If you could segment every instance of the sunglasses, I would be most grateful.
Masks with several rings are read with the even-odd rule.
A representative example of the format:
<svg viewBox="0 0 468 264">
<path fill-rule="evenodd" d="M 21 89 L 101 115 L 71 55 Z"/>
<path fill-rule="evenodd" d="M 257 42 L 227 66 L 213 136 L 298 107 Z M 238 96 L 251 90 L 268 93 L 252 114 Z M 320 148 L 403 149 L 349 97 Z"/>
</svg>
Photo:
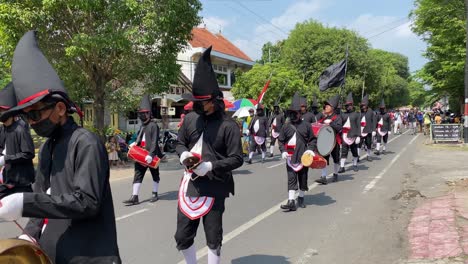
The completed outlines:
<svg viewBox="0 0 468 264">
<path fill-rule="evenodd" d="M 39 109 L 28 111 L 30 112 L 25 112 L 24 114 L 26 118 L 35 122 L 41 120 L 42 115 L 42 111 L 43 111 L 54 108 L 56 104 L 57 103 L 53 103 L 53 104 L 46 105 L 43 107 Z"/>
</svg>

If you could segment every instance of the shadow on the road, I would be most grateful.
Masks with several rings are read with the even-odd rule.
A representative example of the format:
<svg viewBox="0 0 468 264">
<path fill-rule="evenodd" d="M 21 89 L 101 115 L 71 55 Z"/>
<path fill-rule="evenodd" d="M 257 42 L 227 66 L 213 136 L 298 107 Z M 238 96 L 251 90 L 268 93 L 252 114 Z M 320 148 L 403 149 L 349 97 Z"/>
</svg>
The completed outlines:
<svg viewBox="0 0 468 264">
<path fill-rule="evenodd" d="M 158 194 L 159 200 L 166 200 L 170 201 L 173 200 L 177 200 L 178 198 L 178 191 L 168 191 L 170 192 L 160 193 Z M 147 199 L 140 201 L 140 204 L 144 203 L 149 202 L 151 198 L 147 198 Z"/>
<path fill-rule="evenodd" d="M 249 170 L 235 170 L 234 172 L 233 170 L 233 175 L 246 175 L 251 174 L 253 173 Z"/>
<path fill-rule="evenodd" d="M 283 256 L 279 256 L 263 255 L 255 254 L 257 255 L 253 255 L 237 258 L 232 260 L 231 264 L 287 264 L 291 263 L 287 258 Z"/>
<path fill-rule="evenodd" d="M 338 181 L 339 182 L 343 181 L 347 181 L 354 180 L 354 177 L 352 175 L 354 174 L 339 174 Z M 351 171 L 354 173 L 355 173 L 357 172 Z"/>
<path fill-rule="evenodd" d="M 391 151 L 387 151 L 389 150 L 385 151 L 385 153 L 384 154 L 382 153 L 381 155 L 387 155 L 391 154 L 395 154 L 395 152 Z"/>
<path fill-rule="evenodd" d="M 358 165 L 358 170 L 360 171 L 356 172 L 354 173 L 357 173 L 362 170 L 362 171 L 366 171 L 370 168 L 368 166 L 361 164 L 362 165 Z M 349 169 L 352 170 L 352 168 Z"/>
<path fill-rule="evenodd" d="M 325 194 L 325 192 L 321 192 L 323 193 L 320 193 L 312 195 L 305 195 L 305 197 L 304 201 L 306 205 L 313 205 L 324 206 L 336 203 L 336 200 L 335 200 L 331 197 Z"/>
</svg>

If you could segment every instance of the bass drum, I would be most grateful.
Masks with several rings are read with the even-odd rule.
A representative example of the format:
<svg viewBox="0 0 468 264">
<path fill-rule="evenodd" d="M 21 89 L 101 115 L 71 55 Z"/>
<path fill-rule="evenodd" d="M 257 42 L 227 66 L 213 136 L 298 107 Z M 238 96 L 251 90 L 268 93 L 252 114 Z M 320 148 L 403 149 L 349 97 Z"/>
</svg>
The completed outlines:
<svg viewBox="0 0 468 264">
<path fill-rule="evenodd" d="M 39 247 L 32 243 L 21 239 L 5 239 L 0 241 L 0 263 L 17 264 L 52 264 L 52 263 L 48 256 Z"/>
<path fill-rule="evenodd" d="M 317 137 L 317 149 L 318 153 L 322 156 L 326 156 L 330 154 L 334 148 L 336 144 L 336 137 L 335 132 L 332 127 L 328 125 L 319 123 L 312 123 L 311 125 L 315 136 Z"/>
</svg>

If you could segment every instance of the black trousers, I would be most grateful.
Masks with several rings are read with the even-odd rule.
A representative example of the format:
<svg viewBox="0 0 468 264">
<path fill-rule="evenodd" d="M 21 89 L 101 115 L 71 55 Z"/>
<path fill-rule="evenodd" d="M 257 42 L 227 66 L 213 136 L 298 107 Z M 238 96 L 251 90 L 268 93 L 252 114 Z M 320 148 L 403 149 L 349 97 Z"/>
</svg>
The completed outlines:
<svg viewBox="0 0 468 264">
<path fill-rule="evenodd" d="M 358 145 L 356 143 L 350 144 L 352 145 L 347 145 L 347 144 L 343 142 L 342 144 L 341 153 L 341 158 L 342 158 L 346 159 L 348 155 L 350 149 L 353 156 L 354 157 L 358 157 L 358 153 L 357 148 L 358 150 Z"/>
<path fill-rule="evenodd" d="M 148 168 L 149 167 L 144 166 L 137 162 L 135 162 L 135 172 L 134 179 L 133 183 L 142 183 L 145 174 Z M 158 182 L 160 181 L 160 178 L 159 167 L 155 169 L 151 168 L 148 169 L 150 170 L 153 180 L 153 181 Z"/>
<path fill-rule="evenodd" d="M 275 138 L 272 136 L 271 135 L 270 147 L 275 145 L 277 140 L 277 138 Z"/>
<path fill-rule="evenodd" d="M 21 186 L 10 188 L 8 188 L 4 185 L 0 185 L 0 200 L 7 196 L 15 193 L 32 192 L 33 192 L 32 187 L 30 186 Z"/>
<path fill-rule="evenodd" d="M 361 148 L 363 144 L 365 144 L 367 148 L 367 149 L 371 150 L 372 148 L 372 133 L 368 133 L 366 137 L 361 137 L 361 142 L 359 144 L 359 148 Z"/>
<path fill-rule="evenodd" d="M 339 164 L 340 162 L 340 145 L 338 144 L 336 144 L 334 148 L 330 154 L 330 155 L 324 156 L 324 157 L 326 160 L 328 165 L 330 165 L 329 158 L 331 155 L 332 157 L 333 161 L 335 164 Z"/>
<path fill-rule="evenodd" d="M 382 139 L 383 137 L 383 142 L 386 143 L 387 143 L 388 139 L 388 132 L 386 135 L 382 136 L 378 133 L 377 134 L 377 141 L 378 143 L 382 143 Z"/>
<path fill-rule="evenodd" d="M 259 146 L 263 152 L 266 152 L 266 139 L 265 142 L 261 145 L 257 144 L 253 136 L 251 136 L 250 148 L 250 152 L 255 152 L 257 150 L 257 146 Z"/>
<path fill-rule="evenodd" d="M 286 165 L 287 170 L 288 182 L 288 191 L 291 190 L 298 190 L 299 186 L 299 190 L 306 191 L 308 191 L 308 183 L 307 185 L 308 177 L 308 167 L 304 167 L 299 171 L 297 172 L 293 170 L 290 166 Z"/>
<path fill-rule="evenodd" d="M 225 210 L 225 198 L 215 198 L 215 201 L 209 213 L 202 217 L 205 234 L 208 247 L 213 250 L 220 250 L 222 243 L 223 235 L 222 220 L 222 216 Z M 177 212 L 177 229 L 174 238 L 175 238 L 178 250 L 184 250 L 193 245 L 194 241 L 200 221 L 201 219 L 191 220 L 182 213 L 178 207 Z"/>
</svg>

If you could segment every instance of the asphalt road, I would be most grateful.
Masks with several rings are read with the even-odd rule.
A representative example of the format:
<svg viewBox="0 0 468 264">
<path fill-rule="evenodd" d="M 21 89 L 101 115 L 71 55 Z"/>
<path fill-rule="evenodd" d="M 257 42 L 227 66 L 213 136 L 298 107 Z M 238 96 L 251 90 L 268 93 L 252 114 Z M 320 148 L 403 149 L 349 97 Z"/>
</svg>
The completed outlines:
<svg viewBox="0 0 468 264">
<path fill-rule="evenodd" d="M 305 198 L 307 208 L 285 214 L 278 208 L 287 198 L 287 181 L 285 164 L 277 155 L 262 164 L 257 156 L 251 166 L 247 164 L 235 171 L 236 195 L 226 200 L 226 210 L 224 216 L 224 240 L 222 252 L 222 263 L 244 263 L 267 264 L 300 263 L 344 263 L 349 264 L 394 263 L 406 257 L 406 247 L 405 218 L 398 214 L 399 204 L 391 198 L 401 191 L 403 176 L 411 161 L 418 145 L 423 142 L 423 135 L 415 136 L 405 134 L 391 137 L 387 149 L 387 153 L 374 158 L 372 162 L 363 161 L 359 163 L 359 172 L 348 170 L 340 176 L 340 182 L 319 186 L 313 182 L 321 175 L 319 170 L 309 171 L 309 181 L 310 189 Z M 146 202 L 130 207 L 124 206 L 121 202 L 131 195 L 131 175 L 117 179 L 113 178 L 111 183 L 115 206 L 120 250 L 124 263 L 184 263 L 182 255 L 176 250 L 173 236 L 176 228 L 177 191 L 182 172 L 181 167 L 173 160 L 161 168 L 160 201 L 153 204 Z M 207 263 L 203 228 L 201 224 L 196 241 L 200 263 Z M 13 223 L 2 223 L 0 227 L 0 238 L 18 236 L 19 230 Z M 149 199 L 151 194 L 151 177 L 148 172 L 141 189 L 140 200 Z"/>
</svg>

